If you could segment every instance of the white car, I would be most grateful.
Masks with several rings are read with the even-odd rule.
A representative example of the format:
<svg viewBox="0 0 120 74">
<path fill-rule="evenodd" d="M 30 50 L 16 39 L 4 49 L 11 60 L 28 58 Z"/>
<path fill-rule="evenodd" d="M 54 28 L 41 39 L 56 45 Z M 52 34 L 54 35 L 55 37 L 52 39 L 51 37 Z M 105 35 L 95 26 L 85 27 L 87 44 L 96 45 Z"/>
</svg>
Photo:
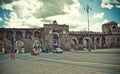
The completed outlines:
<svg viewBox="0 0 120 74">
<path fill-rule="evenodd" d="M 63 53 L 63 50 L 59 48 L 55 48 L 54 50 L 53 48 L 53 53 Z"/>
</svg>

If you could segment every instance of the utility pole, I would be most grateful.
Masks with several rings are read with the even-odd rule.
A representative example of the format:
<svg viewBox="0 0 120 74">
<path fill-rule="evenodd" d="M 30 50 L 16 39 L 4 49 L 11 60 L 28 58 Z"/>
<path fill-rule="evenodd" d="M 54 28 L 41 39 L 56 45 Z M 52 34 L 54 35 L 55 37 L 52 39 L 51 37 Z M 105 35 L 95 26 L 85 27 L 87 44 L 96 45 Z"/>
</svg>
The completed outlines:
<svg viewBox="0 0 120 74">
<path fill-rule="evenodd" d="M 93 9 L 88 5 L 83 9 L 85 10 L 87 14 L 88 24 L 88 37 L 90 38 L 90 34 L 89 23 L 89 11 Z M 91 51 L 90 44 L 90 39 L 88 41 L 88 50 Z"/>
<path fill-rule="evenodd" d="M 15 52 L 15 42 L 16 36 L 15 29 L 13 29 L 13 33 L 12 38 L 13 42 L 12 40 L 13 44 L 12 42 L 12 51 L 14 55 L 14 56 L 15 59 L 15 54 L 14 54 Z"/>
</svg>

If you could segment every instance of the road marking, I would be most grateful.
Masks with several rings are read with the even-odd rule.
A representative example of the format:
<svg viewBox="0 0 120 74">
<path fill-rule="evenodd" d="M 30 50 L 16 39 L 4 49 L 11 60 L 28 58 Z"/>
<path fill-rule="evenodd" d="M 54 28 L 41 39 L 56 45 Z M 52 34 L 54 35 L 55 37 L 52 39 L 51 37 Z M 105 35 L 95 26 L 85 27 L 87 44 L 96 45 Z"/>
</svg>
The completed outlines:
<svg viewBox="0 0 120 74">
<path fill-rule="evenodd" d="M 109 64 L 96 62 L 85 62 L 87 61 L 81 62 L 68 60 L 60 60 L 56 59 L 58 60 L 54 59 L 46 58 L 38 57 L 40 58 L 36 57 L 31 59 L 32 60 L 38 60 L 42 59 L 43 60 L 47 60 L 51 61 L 60 62 L 72 64 L 83 65 L 96 65 L 106 67 L 104 66 L 111 67 L 115 66 L 120 67 L 120 64 Z"/>
</svg>

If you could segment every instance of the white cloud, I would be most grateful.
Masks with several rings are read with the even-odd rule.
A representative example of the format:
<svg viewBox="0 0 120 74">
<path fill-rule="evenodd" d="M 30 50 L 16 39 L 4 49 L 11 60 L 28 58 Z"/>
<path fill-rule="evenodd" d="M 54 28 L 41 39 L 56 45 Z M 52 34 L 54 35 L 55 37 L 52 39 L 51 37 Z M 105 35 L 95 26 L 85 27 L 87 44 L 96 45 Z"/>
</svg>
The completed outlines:
<svg viewBox="0 0 120 74">
<path fill-rule="evenodd" d="M 38 10 L 34 13 L 34 16 L 38 18 L 45 18 L 58 15 L 62 15 L 67 14 L 63 9 L 64 9 L 64 7 L 70 8 L 68 7 L 72 5 L 76 3 L 75 2 L 74 0 L 59 0 L 59 3 L 58 0 L 41 0 L 41 1 L 43 4 L 43 6 Z"/>
<path fill-rule="evenodd" d="M 79 11 L 80 7 L 81 7 L 78 1 L 79 0 L 67 0 L 63 1 L 65 0 L 59 2 L 60 3 L 59 7 L 64 7 L 62 8 L 58 8 L 56 9 L 56 5 L 53 4 L 49 6 L 49 4 L 50 4 L 52 0 L 51 1 L 47 1 L 49 7 L 48 6 L 47 8 L 52 8 L 51 7 L 52 5 L 53 9 L 55 6 L 55 9 L 53 10 L 48 9 L 44 9 L 46 10 L 44 11 L 39 10 L 42 9 L 46 8 L 46 7 L 46 2 L 44 1 L 38 2 L 38 0 L 33 0 L 35 1 L 31 0 L 30 1 L 28 0 L 21 0 L 17 1 L 13 1 L 11 4 L 7 4 L 3 5 L 4 8 L 12 11 L 14 11 L 10 13 L 11 18 L 8 23 L 7 21 L 5 27 L 10 28 L 8 27 L 13 28 L 13 27 L 16 28 L 27 28 L 32 27 L 30 28 L 35 27 L 42 27 L 44 23 L 49 23 L 51 22 L 47 22 L 45 21 L 50 21 L 52 22 L 53 20 L 57 20 L 59 25 L 60 22 L 60 24 L 64 24 L 64 23 L 69 25 L 70 26 L 70 30 L 74 30 L 75 31 L 79 30 L 83 27 L 85 27 L 85 24 L 88 24 L 82 21 L 80 21 L 81 15 L 81 13 Z M 60 13 L 53 13 L 52 11 L 56 10 L 55 11 L 57 10 L 59 12 L 60 10 Z M 61 12 L 63 12 L 66 14 L 61 14 Z M 58 1 L 56 0 L 56 3 L 58 3 Z M 36 13 L 36 17 L 35 15 Z"/>
<path fill-rule="evenodd" d="M 14 2 L 7 4 L 3 4 L 5 5 L 1 6 L 2 8 L 10 10 L 17 13 L 18 14 L 20 15 L 18 16 L 24 17 L 32 15 L 35 11 L 42 7 L 43 4 L 39 1 L 37 0 L 32 1 L 34 0 L 20 0 L 18 1 L 12 1 Z"/>
<path fill-rule="evenodd" d="M 109 20 L 105 19 L 102 23 L 102 24 L 110 22 Z"/>
<path fill-rule="evenodd" d="M 120 27 L 120 23 L 118 23 L 118 27 Z"/>
<path fill-rule="evenodd" d="M 105 8 L 112 9 L 114 6 L 109 3 L 104 3 L 104 1 L 101 5 L 102 8 Z"/>
<path fill-rule="evenodd" d="M 98 22 L 93 25 L 90 26 L 90 31 L 101 32 L 102 32 L 102 24 L 109 22 L 110 21 L 106 19 L 102 22 Z"/>
<path fill-rule="evenodd" d="M 104 14 L 103 12 L 101 13 L 97 13 L 93 15 L 93 18 L 97 19 L 95 18 L 101 18 L 99 19 L 103 18 Z"/>
<path fill-rule="evenodd" d="M 5 4 L 0 7 L 4 8 L 2 9 L 13 10 L 12 7 L 12 5 L 10 4 Z"/>
<path fill-rule="evenodd" d="M 112 4 L 115 4 L 116 6 L 117 8 L 117 5 L 116 4 L 120 4 L 120 1 L 118 0 L 102 0 L 101 7 L 104 8 L 113 9 L 111 8 L 116 7 Z"/>
<path fill-rule="evenodd" d="M 29 18 L 21 18 L 23 19 L 19 18 L 18 18 L 17 14 L 15 12 L 11 12 L 10 14 L 11 18 L 8 23 L 7 21 L 5 27 L 8 28 L 34 28 L 32 27 L 36 28 L 41 27 L 43 26 L 43 22 L 40 22 L 41 19 L 36 19 L 36 18 L 32 16 Z"/>
<path fill-rule="evenodd" d="M 0 21 L 1 23 L 2 19 L 0 16 Z"/>
<path fill-rule="evenodd" d="M 4 4 L 2 7 L 2 8 L 7 9 L 12 11 L 10 14 L 11 18 L 10 18 L 9 22 L 4 22 L 7 24 L 3 27 L 12 28 L 29 28 L 42 27 L 43 26 L 43 22 L 40 20 L 43 18 L 38 18 L 34 17 L 33 12 L 34 14 L 37 10 L 41 8 L 43 4 L 38 0 L 33 0 L 35 1 L 31 0 L 20 0 L 18 1 L 14 1 L 8 4 Z"/>
<path fill-rule="evenodd" d="M 92 26 L 90 28 L 91 31 L 100 32 L 101 32 L 102 27 L 101 26 L 102 24 L 101 23 L 97 23 Z"/>
<path fill-rule="evenodd" d="M 83 26 L 85 25 L 84 22 L 81 22 L 80 19 L 82 15 L 81 14 L 79 11 L 80 7 L 81 7 L 79 3 L 78 4 L 77 0 L 73 0 L 74 2 L 74 4 L 68 6 L 64 6 L 64 7 L 63 11 L 68 14 L 60 15 L 52 16 L 45 19 L 46 20 L 52 20 L 50 21 L 56 20 L 59 22 L 57 23 L 64 24 L 64 23 L 70 26 L 70 31 L 79 31 L 82 27 Z M 82 24 L 82 25 L 81 26 L 81 24 Z"/>
<path fill-rule="evenodd" d="M 116 8 L 120 8 L 120 5 L 116 5 Z"/>
</svg>

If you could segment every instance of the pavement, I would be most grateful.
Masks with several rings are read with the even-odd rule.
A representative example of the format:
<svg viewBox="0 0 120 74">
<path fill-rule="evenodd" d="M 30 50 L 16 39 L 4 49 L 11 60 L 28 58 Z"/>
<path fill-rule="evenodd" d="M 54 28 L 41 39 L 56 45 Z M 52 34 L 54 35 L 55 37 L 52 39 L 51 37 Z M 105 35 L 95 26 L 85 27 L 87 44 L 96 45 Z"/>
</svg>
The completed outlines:
<svg viewBox="0 0 120 74">
<path fill-rule="evenodd" d="M 92 50 L 92 52 L 88 52 L 87 50 L 83 51 L 71 52 L 65 52 L 62 54 L 44 53 L 40 53 L 40 55 L 36 56 L 31 56 L 30 53 L 25 53 L 15 54 L 15 59 L 11 59 L 9 58 L 9 54 L 0 54 L 0 74 L 120 74 L 120 58 L 119 60 L 120 54 L 118 53 L 120 50 L 119 48 L 115 49 L 117 48 L 113 49 L 106 49 Z"/>
<path fill-rule="evenodd" d="M 0 70 L 1 73 L 0 74 L 62 74 L 60 73 L 65 74 L 102 74 L 100 73 L 104 74 L 102 72 L 98 72 L 88 71 L 81 70 L 78 68 L 72 68 L 68 67 L 58 66 L 47 64 L 39 62 L 28 61 L 17 59 L 15 60 L 11 60 L 1 65 L 2 68 Z"/>
<path fill-rule="evenodd" d="M 105 49 L 99 49 L 91 50 L 91 53 L 112 53 L 119 54 L 120 52 L 120 48 L 109 48 Z M 88 53 L 88 50 L 86 49 L 79 51 L 73 51 L 76 52 Z"/>
</svg>

